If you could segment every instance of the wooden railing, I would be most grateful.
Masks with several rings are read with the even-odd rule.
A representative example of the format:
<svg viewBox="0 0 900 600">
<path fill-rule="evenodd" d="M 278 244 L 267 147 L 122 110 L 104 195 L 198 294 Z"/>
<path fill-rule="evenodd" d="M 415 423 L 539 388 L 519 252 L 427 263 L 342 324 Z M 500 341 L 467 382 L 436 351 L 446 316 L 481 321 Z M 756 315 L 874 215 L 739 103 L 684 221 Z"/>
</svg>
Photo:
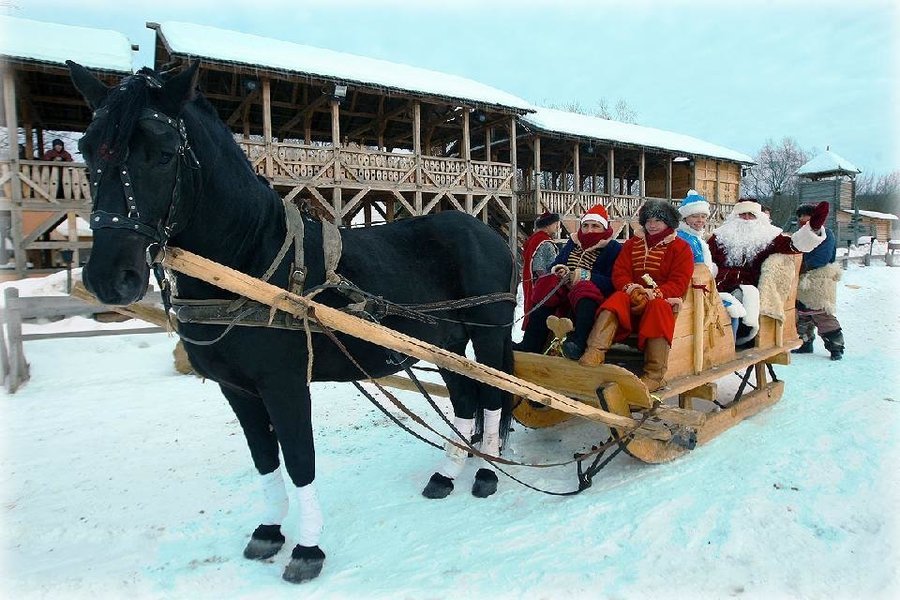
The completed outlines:
<svg viewBox="0 0 900 600">
<path fill-rule="evenodd" d="M 484 194 L 512 194 L 512 166 L 508 164 L 482 161 L 467 161 L 463 159 L 378 151 L 352 146 L 341 146 L 336 153 L 334 147 L 283 142 L 273 143 L 269 152 L 263 142 L 238 139 L 238 143 L 247 155 L 256 172 L 270 178 L 275 185 L 312 185 L 352 187 L 369 186 L 376 188 L 404 190 L 419 189 L 423 191 Z"/>
<path fill-rule="evenodd" d="M 91 199 L 86 165 L 82 163 L 68 162 L 53 162 L 30 160 L 19 160 L 19 180 L 21 181 L 22 199 L 26 204 L 40 203 L 50 209 L 55 204 L 89 204 Z M 12 200 L 11 161 L 0 161 L 0 196 L 5 200 Z"/>
</svg>

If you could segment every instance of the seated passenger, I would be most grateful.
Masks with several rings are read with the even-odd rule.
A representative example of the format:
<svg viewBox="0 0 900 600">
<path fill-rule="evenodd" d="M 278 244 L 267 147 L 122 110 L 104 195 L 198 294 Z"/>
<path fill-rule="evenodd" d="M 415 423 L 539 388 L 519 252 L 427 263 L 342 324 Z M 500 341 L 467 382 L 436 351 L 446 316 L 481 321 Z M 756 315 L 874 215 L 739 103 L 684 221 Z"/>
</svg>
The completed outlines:
<svg viewBox="0 0 900 600">
<path fill-rule="evenodd" d="M 638 215 L 642 230 L 626 241 L 613 269 L 613 283 L 617 290 L 600 307 L 599 315 L 587 341 L 587 349 L 579 362 L 582 366 L 595 366 L 604 362 L 607 350 L 614 341 L 623 341 L 633 330 L 638 332 L 638 348 L 644 351 L 644 371 L 641 378 L 650 392 L 665 386 L 664 378 L 675 326 L 675 313 L 690 284 L 693 271 L 693 256 L 690 246 L 676 234 L 675 229 L 678 225 L 679 213 L 669 202 L 662 200 L 648 200 L 641 206 Z"/>
<path fill-rule="evenodd" d="M 533 306 L 532 300 L 534 283 L 539 277 L 549 273 L 554 260 L 558 257 L 559 249 L 553 241 L 560 233 L 560 218 L 558 214 L 545 212 L 534 221 L 534 232 L 526 241 L 523 248 L 523 270 L 522 274 L 523 302 L 525 316 L 522 323 L 522 330 L 526 329 Z"/>
<path fill-rule="evenodd" d="M 732 294 L 742 303 L 746 313 L 735 340 L 738 346 L 753 340 L 759 327 L 759 294 L 758 287 L 762 263 L 771 255 L 777 253 L 792 254 L 808 252 L 823 242 L 827 238 L 823 227 L 829 211 L 829 202 L 820 202 L 815 208 L 813 217 L 796 232 L 789 236 L 783 234 L 781 229 L 773 225 L 759 203 L 754 199 L 744 199 L 739 201 L 720 227 L 715 230 L 708 241 L 713 260 L 717 266 L 716 283 L 718 291 Z"/>
<path fill-rule="evenodd" d="M 691 246 L 695 263 L 705 263 L 714 279 L 718 271 L 718 266 L 713 262 L 709 246 L 704 238 L 705 227 L 710 213 L 709 202 L 694 190 L 689 190 L 679 209 L 682 219 L 678 229 L 678 235 Z M 741 303 L 732 294 L 720 292 L 720 297 L 731 319 L 732 331 L 736 339 L 739 320 L 746 315 L 746 311 Z"/>
<path fill-rule="evenodd" d="M 537 306 L 530 314 L 522 342 L 514 347 L 519 351 L 541 353 L 548 334 L 546 324 L 547 317 L 556 314 L 572 314 L 575 327 L 563 344 L 563 355 L 576 361 L 582 354 L 598 307 L 614 289 L 611 277 L 613 265 L 622 247 L 620 243 L 612 238 L 612 230 L 606 209 L 598 204 L 592 208 L 581 218 L 579 230 L 572 234 L 552 264 L 550 274 L 542 276 L 535 282 L 531 300 L 533 306 Z"/>
</svg>

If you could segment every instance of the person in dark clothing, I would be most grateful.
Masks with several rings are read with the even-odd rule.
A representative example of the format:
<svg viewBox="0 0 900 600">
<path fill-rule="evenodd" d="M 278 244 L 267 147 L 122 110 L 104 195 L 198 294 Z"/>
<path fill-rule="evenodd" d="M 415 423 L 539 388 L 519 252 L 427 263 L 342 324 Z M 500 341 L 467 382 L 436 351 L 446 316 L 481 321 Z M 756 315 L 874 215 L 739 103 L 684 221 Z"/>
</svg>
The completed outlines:
<svg viewBox="0 0 900 600">
<path fill-rule="evenodd" d="M 50 161 L 57 161 L 72 162 L 73 158 L 69 152 L 65 149 L 63 141 L 57 138 L 52 141 L 52 149 L 44 153 L 41 160 Z"/>
<path fill-rule="evenodd" d="M 826 239 L 817 247 L 803 255 L 796 302 L 797 330 L 803 344 L 792 352 L 800 354 L 812 352 L 817 328 L 830 355 L 831 360 L 841 360 L 844 352 L 844 340 L 840 323 L 835 315 L 837 284 L 843 273 L 836 262 L 836 239 L 832 230 L 825 228 Z M 797 208 L 798 225 L 802 227 L 811 219 L 815 209 L 813 205 L 805 204 Z"/>
<path fill-rule="evenodd" d="M 614 290 L 611 277 L 613 265 L 621 249 L 621 244 L 612 238 L 613 232 L 606 209 L 601 205 L 595 205 L 581 218 L 579 230 L 571 235 L 551 266 L 551 273 L 540 277 L 535 283 L 532 295 L 532 304 L 539 307 L 532 311 L 521 343 L 516 345 L 516 350 L 541 353 L 547 337 L 546 319 L 553 314 L 572 315 L 575 329 L 567 337 L 562 346 L 563 355 L 573 360 L 580 358 L 583 352 L 599 306 Z"/>
</svg>

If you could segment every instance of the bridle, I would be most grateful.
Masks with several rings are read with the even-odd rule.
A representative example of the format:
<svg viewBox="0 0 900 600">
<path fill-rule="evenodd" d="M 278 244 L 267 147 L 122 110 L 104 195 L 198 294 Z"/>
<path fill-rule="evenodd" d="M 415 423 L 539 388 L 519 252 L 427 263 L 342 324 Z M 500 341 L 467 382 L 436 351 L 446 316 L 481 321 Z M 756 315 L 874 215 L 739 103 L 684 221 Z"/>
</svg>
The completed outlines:
<svg viewBox="0 0 900 600">
<path fill-rule="evenodd" d="M 115 213 L 97 209 L 99 197 L 99 189 L 102 179 L 103 169 L 99 167 L 94 171 L 95 180 L 92 185 L 94 202 L 90 218 L 90 229 L 95 230 L 105 228 L 123 229 L 136 232 L 152 240 L 151 247 L 156 245 L 164 249 L 169 239 L 185 228 L 190 214 L 183 214 L 181 191 L 184 168 L 198 170 L 200 165 L 189 143 L 183 118 L 173 118 L 155 109 L 144 108 L 138 121 L 154 120 L 164 123 L 176 130 L 179 136 L 179 144 L 176 150 L 177 164 L 171 199 L 166 218 L 160 221 L 154 226 L 142 221 L 138 201 L 127 165 L 129 151 L 127 147 L 121 162 L 111 167 L 119 170 L 118 177 L 123 189 L 127 213 Z M 151 87 L 163 87 L 160 81 L 155 78 L 144 74 L 131 76 L 145 79 Z M 94 111 L 94 117 L 102 116 L 107 110 L 104 106 Z M 194 179 L 196 189 L 198 179 Z"/>
</svg>

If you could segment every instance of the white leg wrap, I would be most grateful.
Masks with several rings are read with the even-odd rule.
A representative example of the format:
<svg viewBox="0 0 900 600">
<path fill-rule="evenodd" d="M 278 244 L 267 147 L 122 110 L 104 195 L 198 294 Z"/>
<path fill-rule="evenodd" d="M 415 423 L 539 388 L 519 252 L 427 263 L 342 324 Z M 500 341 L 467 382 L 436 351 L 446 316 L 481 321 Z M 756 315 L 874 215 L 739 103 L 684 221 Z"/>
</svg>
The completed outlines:
<svg viewBox="0 0 900 600">
<path fill-rule="evenodd" d="M 446 454 L 437 472 L 451 479 L 456 478 L 462 471 L 468 454 L 467 450 L 461 449 L 449 443 L 445 443 Z M 474 419 L 463 419 L 455 416 L 454 421 L 454 425 L 466 440 L 470 442 L 474 427 Z"/>
<path fill-rule="evenodd" d="M 484 428 L 481 449 L 482 453 L 497 457 L 500 455 L 500 436 L 499 427 L 501 415 L 501 409 L 496 410 L 484 410 Z M 490 464 L 484 461 L 484 466 L 490 469 Z"/>
<path fill-rule="evenodd" d="M 317 546 L 323 529 L 323 517 L 314 482 L 305 486 L 295 488 L 299 506 L 299 521 L 296 539 L 298 544 L 309 547 Z"/>
<path fill-rule="evenodd" d="M 278 467 L 273 472 L 261 476 L 261 485 L 265 506 L 260 517 L 260 523 L 267 525 L 281 524 L 288 513 L 289 502 L 280 467 Z"/>
</svg>

